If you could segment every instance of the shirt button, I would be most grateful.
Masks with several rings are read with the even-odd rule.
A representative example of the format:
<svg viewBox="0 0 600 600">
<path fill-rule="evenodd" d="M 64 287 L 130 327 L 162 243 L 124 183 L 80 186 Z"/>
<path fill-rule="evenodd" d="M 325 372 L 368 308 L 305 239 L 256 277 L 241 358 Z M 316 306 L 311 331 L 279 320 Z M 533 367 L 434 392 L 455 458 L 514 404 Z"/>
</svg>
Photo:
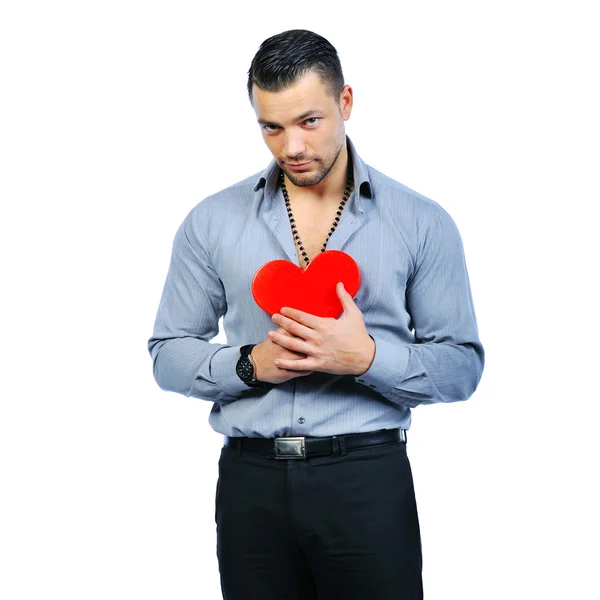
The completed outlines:
<svg viewBox="0 0 600 600">
<path fill-rule="evenodd" d="M 375 385 L 371 384 L 368 386 L 375 389 L 377 387 Z"/>
<path fill-rule="evenodd" d="M 304 424 L 305 423 L 305 419 L 301 417 L 301 418 L 298 419 L 298 423 L 300 424 Z"/>
<path fill-rule="evenodd" d="M 358 379 L 358 382 L 360 383 L 364 383 L 366 382 L 362 379 Z"/>
</svg>

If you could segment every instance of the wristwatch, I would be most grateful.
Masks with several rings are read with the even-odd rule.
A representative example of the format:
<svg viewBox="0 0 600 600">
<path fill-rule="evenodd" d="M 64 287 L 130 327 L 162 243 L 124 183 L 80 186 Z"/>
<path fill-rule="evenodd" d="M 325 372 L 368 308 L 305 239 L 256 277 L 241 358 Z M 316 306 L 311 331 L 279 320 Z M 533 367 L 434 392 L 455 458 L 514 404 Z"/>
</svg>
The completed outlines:
<svg viewBox="0 0 600 600">
<path fill-rule="evenodd" d="M 272 386 L 267 382 L 262 382 L 255 379 L 255 368 L 250 356 L 252 350 L 256 344 L 241 346 L 241 355 L 236 364 L 236 373 L 244 383 L 250 387 L 264 388 Z"/>
</svg>

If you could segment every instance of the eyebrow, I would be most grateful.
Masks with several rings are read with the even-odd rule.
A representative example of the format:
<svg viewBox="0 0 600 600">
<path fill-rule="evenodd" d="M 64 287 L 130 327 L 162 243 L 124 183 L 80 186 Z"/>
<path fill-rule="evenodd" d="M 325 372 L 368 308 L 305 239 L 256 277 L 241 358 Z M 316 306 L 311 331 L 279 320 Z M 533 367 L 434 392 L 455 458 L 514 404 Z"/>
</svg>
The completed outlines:
<svg viewBox="0 0 600 600">
<path fill-rule="evenodd" d="M 316 109 L 312 109 L 307 111 L 306 111 L 300 115 L 295 118 L 295 122 L 306 120 L 309 116 L 323 116 L 324 112 L 320 110 Z M 258 123 L 262 125 L 273 125 L 280 126 L 277 123 L 259 118 Z"/>
</svg>

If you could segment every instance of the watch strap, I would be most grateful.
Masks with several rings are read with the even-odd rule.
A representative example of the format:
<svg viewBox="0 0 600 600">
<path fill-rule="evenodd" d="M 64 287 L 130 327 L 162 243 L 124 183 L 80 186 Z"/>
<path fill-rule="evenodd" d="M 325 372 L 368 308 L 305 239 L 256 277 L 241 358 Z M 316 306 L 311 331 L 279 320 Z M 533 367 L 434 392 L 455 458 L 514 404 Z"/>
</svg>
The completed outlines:
<svg viewBox="0 0 600 600">
<path fill-rule="evenodd" d="M 267 382 L 262 382 L 255 379 L 255 372 L 254 368 L 255 366 L 250 356 L 252 350 L 256 344 L 248 344 L 250 345 L 245 345 L 240 348 L 240 357 L 238 361 L 238 365 L 242 361 L 248 361 L 252 364 L 253 370 L 253 374 L 252 379 L 246 380 L 241 378 L 247 386 L 255 388 L 269 388 L 273 385 Z"/>
<path fill-rule="evenodd" d="M 241 357 L 246 357 L 250 355 L 252 351 L 252 350 L 256 344 L 248 344 L 250 345 L 245 345 L 240 348 L 240 353 Z"/>
</svg>

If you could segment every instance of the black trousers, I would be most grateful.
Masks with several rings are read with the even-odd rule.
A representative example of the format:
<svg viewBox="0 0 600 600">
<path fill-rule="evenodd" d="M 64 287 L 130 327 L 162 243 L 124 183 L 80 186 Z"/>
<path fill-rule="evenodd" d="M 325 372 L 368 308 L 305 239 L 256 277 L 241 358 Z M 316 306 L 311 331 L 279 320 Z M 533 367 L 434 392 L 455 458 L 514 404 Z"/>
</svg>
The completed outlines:
<svg viewBox="0 0 600 600">
<path fill-rule="evenodd" d="M 322 457 L 294 460 L 279 460 L 224 447 L 220 458 L 216 500 L 217 552 L 224 600 L 416 600 L 423 599 L 421 539 L 411 470 L 404 442 L 346 452 L 344 456 Z"/>
</svg>

